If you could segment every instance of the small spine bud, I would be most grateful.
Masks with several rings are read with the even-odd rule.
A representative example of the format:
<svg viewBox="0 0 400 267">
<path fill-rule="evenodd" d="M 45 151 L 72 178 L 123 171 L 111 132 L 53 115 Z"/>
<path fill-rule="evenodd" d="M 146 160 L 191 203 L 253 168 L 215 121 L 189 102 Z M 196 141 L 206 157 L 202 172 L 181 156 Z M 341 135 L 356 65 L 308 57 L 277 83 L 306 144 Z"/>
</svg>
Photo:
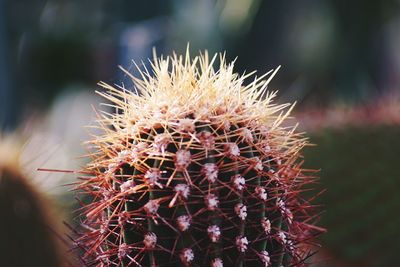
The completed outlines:
<svg viewBox="0 0 400 267">
<path fill-rule="evenodd" d="M 231 177 L 231 182 L 232 182 L 235 189 L 239 191 L 242 191 L 244 189 L 245 183 L 245 178 L 240 175 L 241 174 L 237 174 Z"/>
<path fill-rule="evenodd" d="M 205 198 L 205 204 L 208 210 L 213 211 L 217 209 L 219 204 L 219 200 L 217 196 L 213 194 L 207 194 Z"/>
<path fill-rule="evenodd" d="M 237 205 L 236 203 L 234 210 L 237 216 L 243 221 L 246 219 L 247 215 L 247 208 L 244 204 L 240 203 L 238 203 Z"/>
<path fill-rule="evenodd" d="M 176 221 L 178 226 L 179 231 L 183 232 L 188 230 L 190 226 L 191 222 L 191 218 L 187 215 L 182 215 L 178 217 L 177 217 Z"/>
<path fill-rule="evenodd" d="M 198 134 L 197 135 L 198 140 L 199 140 L 203 147 L 209 150 L 213 149 L 215 144 L 215 138 L 212 133 L 205 131 L 203 131 Z"/>
<path fill-rule="evenodd" d="M 144 245 L 147 250 L 151 250 L 155 248 L 157 241 L 157 237 L 155 233 L 151 232 L 149 232 L 144 236 L 144 240 L 143 241 Z"/>
<path fill-rule="evenodd" d="M 235 158 L 239 156 L 240 154 L 240 150 L 237 144 L 235 143 L 229 143 L 225 144 L 225 152 L 227 156 L 227 157 L 231 158 Z"/>
<path fill-rule="evenodd" d="M 285 233 L 283 232 L 279 232 L 277 236 L 277 238 L 279 241 L 280 242 L 283 244 L 285 244 L 287 242 L 287 238 Z"/>
<path fill-rule="evenodd" d="M 214 243 L 218 242 L 220 238 L 221 233 L 220 228 L 216 225 L 212 225 L 207 228 L 207 232 L 211 241 Z"/>
<path fill-rule="evenodd" d="M 135 187 L 135 182 L 133 180 L 129 180 L 125 182 L 120 185 L 120 188 L 121 192 L 125 192 L 129 191 L 133 188 Z"/>
<path fill-rule="evenodd" d="M 194 259 L 194 254 L 193 250 L 189 248 L 186 248 L 182 250 L 180 254 L 180 259 L 183 265 L 186 266 L 190 266 Z"/>
<path fill-rule="evenodd" d="M 165 154 L 165 151 L 167 147 L 171 140 L 170 141 L 170 136 L 167 134 L 159 134 L 155 136 L 153 146 L 157 151 L 163 153 L 161 154 Z"/>
<path fill-rule="evenodd" d="M 247 249 L 248 241 L 246 237 L 242 236 L 238 236 L 237 238 L 236 236 L 236 245 L 239 252 L 244 253 Z"/>
<path fill-rule="evenodd" d="M 189 165 L 191 161 L 191 156 L 190 151 L 186 150 L 179 150 L 176 152 L 175 159 L 175 167 L 179 170 L 185 170 Z"/>
<path fill-rule="evenodd" d="M 144 178 L 148 183 L 151 186 L 157 185 L 158 187 L 162 189 L 163 188 L 162 184 L 159 183 L 159 181 L 161 178 L 161 171 L 157 168 L 151 168 L 147 170 L 144 176 Z"/>
<path fill-rule="evenodd" d="M 259 157 L 254 157 L 250 160 L 252 160 L 252 164 L 254 169 L 257 171 L 262 171 L 263 169 L 263 163 L 260 159 Z"/>
<path fill-rule="evenodd" d="M 185 199 L 188 199 L 190 193 L 190 189 L 188 185 L 186 184 L 177 184 L 174 189 L 175 192 L 180 196 Z"/>
<path fill-rule="evenodd" d="M 192 119 L 180 119 L 178 123 L 178 129 L 180 132 L 187 133 L 193 133 L 195 130 L 195 125 Z"/>
<path fill-rule="evenodd" d="M 144 209 L 146 213 L 153 216 L 156 215 L 160 205 L 157 200 L 149 200 L 147 204 L 144 205 Z"/>
<path fill-rule="evenodd" d="M 214 259 L 211 263 L 211 267 L 223 267 L 223 263 L 222 259 L 218 258 Z"/>
<path fill-rule="evenodd" d="M 119 259 L 123 259 L 128 255 L 130 250 L 128 245 L 125 243 L 123 243 L 119 245 L 118 250 L 118 257 Z"/>
<path fill-rule="evenodd" d="M 264 264 L 265 267 L 269 267 L 271 262 L 270 261 L 270 257 L 268 252 L 264 250 L 260 252 L 259 256 L 261 260 Z"/>
<path fill-rule="evenodd" d="M 266 219 L 267 218 L 262 218 L 261 220 L 261 224 L 266 235 L 269 235 L 271 231 L 271 224 L 270 220 Z"/>
<path fill-rule="evenodd" d="M 245 142 L 249 143 L 253 143 L 254 139 L 253 138 L 252 132 L 247 128 L 242 128 L 239 133 L 241 137 L 242 137 Z"/>
<path fill-rule="evenodd" d="M 218 176 L 218 166 L 214 163 L 205 163 L 203 167 L 202 168 L 202 173 L 205 177 L 210 183 L 214 183 L 216 180 Z"/>
<path fill-rule="evenodd" d="M 255 191 L 255 193 L 258 198 L 263 201 L 266 201 L 268 196 L 267 197 L 267 193 L 265 189 L 266 188 L 264 188 L 260 186 L 256 186 Z"/>
</svg>

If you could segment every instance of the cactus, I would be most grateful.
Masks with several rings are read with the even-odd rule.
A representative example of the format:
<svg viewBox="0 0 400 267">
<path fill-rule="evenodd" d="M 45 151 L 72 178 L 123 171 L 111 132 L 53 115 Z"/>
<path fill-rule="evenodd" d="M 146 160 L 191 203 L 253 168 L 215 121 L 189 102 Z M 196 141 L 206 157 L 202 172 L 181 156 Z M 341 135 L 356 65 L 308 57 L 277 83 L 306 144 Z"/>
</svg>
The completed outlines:
<svg viewBox="0 0 400 267">
<path fill-rule="evenodd" d="M 255 74 L 239 75 L 233 72 L 233 63 L 227 64 L 224 55 L 219 55 L 220 66 L 216 71 L 214 67 L 218 54 L 210 60 L 207 52 L 191 60 L 188 52 L 185 57 L 176 55 L 151 61 L 152 73 L 145 68 L 138 78 L 125 71 L 134 82 L 134 90 L 130 91 L 122 87 L 116 88 L 105 83 L 99 83 L 105 90 L 98 93 L 111 102 L 110 106 L 116 110 L 112 113 L 102 112 L 98 114 L 98 126 L 104 132 L 87 143 L 92 149 L 90 161 L 76 189 L 91 200 L 82 206 L 83 219 L 75 242 L 83 251 L 81 257 L 85 265 L 114 266 L 302 266 L 307 265 L 314 237 L 323 230 L 314 225 L 317 215 L 312 204 L 300 194 L 315 180 L 314 171 L 301 169 L 300 151 L 308 142 L 303 135 L 294 131 L 296 127 L 283 126 L 293 106 L 289 104 L 277 105 L 272 102 L 277 92 L 270 92 L 265 89 L 278 69 L 269 72 L 244 86 L 245 80 Z"/>
<path fill-rule="evenodd" d="M 4 135 L 0 132 L 0 212 L 1 216 L 0 223 L 0 249 L 1 261 L 0 266 L 36 267 L 41 266 L 57 267 L 70 265 L 73 263 L 66 259 L 66 248 L 60 237 L 60 232 L 61 228 L 55 216 L 55 207 L 51 201 L 33 184 L 29 177 L 25 174 L 20 164 L 20 137 L 18 133 Z"/>
</svg>

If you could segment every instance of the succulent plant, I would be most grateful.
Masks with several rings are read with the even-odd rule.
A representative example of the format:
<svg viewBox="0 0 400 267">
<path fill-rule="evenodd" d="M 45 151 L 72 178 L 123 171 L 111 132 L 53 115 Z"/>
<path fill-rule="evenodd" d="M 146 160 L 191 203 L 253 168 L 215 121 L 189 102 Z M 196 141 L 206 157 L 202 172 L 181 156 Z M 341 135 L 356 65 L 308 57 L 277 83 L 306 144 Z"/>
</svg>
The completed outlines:
<svg viewBox="0 0 400 267">
<path fill-rule="evenodd" d="M 23 174 L 22 168 L 19 164 L 21 149 L 20 133 L 16 133 L 4 135 L 0 132 L 0 212 L 1 216 L 0 223 L 0 249 L 1 261 L 0 266 L 38 267 L 43 266 L 56 267 L 67 266 L 73 264 L 70 260 L 66 259 L 66 249 L 60 237 L 62 228 L 55 216 L 60 214 L 56 211 L 54 203 L 49 199 L 33 184 L 30 178 Z"/>
<path fill-rule="evenodd" d="M 82 259 L 85 265 L 112 266 L 305 266 L 311 253 L 313 238 L 323 230 L 314 224 L 318 216 L 313 205 L 301 195 L 316 179 L 313 170 L 301 169 L 302 164 L 300 150 L 308 143 L 304 135 L 295 132 L 295 126 L 284 126 L 293 105 L 289 104 L 277 105 L 272 102 L 277 93 L 265 90 L 278 69 L 269 72 L 244 85 L 246 80 L 255 74 L 239 75 L 233 71 L 233 63 L 227 64 L 224 55 L 215 55 L 211 60 L 206 52 L 191 60 L 189 55 L 181 56 L 176 55 L 151 61 L 152 70 L 140 70 L 140 78 L 136 77 L 125 71 L 134 82 L 133 90 L 99 83 L 105 90 L 99 92 L 116 112 L 99 112 L 97 121 L 104 134 L 94 136 L 88 143 L 92 150 L 89 156 L 90 160 L 76 189 L 89 200 L 82 207 L 82 223 L 74 243 L 83 250 Z M 213 68 L 219 58 L 219 69 Z"/>
</svg>

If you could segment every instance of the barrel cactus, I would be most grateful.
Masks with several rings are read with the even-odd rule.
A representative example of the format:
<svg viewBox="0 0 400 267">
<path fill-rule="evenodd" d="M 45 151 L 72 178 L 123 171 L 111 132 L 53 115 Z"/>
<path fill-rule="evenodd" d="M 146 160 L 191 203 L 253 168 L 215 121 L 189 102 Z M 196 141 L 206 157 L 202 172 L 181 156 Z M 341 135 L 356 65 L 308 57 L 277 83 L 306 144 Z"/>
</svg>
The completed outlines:
<svg viewBox="0 0 400 267">
<path fill-rule="evenodd" d="M 312 204 L 301 194 L 316 180 L 312 170 L 303 170 L 300 151 L 308 143 L 305 138 L 286 122 L 293 104 L 276 105 L 272 101 L 276 94 L 265 89 L 277 70 L 255 78 L 254 73 L 239 75 L 233 71 L 233 63 L 226 63 L 224 55 L 216 55 L 211 60 L 206 52 L 191 60 L 189 56 L 172 56 L 151 61 L 151 71 L 144 67 L 138 78 L 125 71 L 134 83 L 133 90 L 100 83 L 104 90 L 98 93 L 108 101 L 114 112 L 99 112 L 97 123 L 103 133 L 95 136 L 88 143 L 92 150 L 89 156 L 90 160 L 76 189 L 90 200 L 82 203 L 82 222 L 74 243 L 83 250 L 81 258 L 86 266 L 274 266 L 304 266 L 312 253 L 313 238 L 323 230 L 314 225 L 317 215 Z M 219 68 L 213 68 L 218 58 Z M 251 76 L 253 81 L 244 85 Z"/>
</svg>

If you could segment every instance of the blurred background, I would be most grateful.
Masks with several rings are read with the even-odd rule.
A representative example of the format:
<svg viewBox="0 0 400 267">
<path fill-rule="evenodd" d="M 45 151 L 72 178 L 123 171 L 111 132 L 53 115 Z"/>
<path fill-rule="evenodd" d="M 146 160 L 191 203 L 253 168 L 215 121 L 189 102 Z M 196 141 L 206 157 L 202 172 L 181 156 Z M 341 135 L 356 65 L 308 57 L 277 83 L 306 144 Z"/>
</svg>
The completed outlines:
<svg viewBox="0 0 400 267">
<path fill-rule="evenodd" d="M 269 89 L 279 89 L 279 102 L 298 102 L 294 115 L 300 122 L 300 129 L 308 132 L 311 142 L 318 145 L 305 149 L 306 167 L 321 168 L 319 190 L 328 189 L 318 200 L 326 208 L 320 224 L 329 230 L 320 240 L 322 248 L 314 266 L 397 266 L 400 247 L 400 195 L 398 191 L 400 184 L 399 154 L 400 144 L 400 0 L 394 0 L 305 0 L 301 1 L 223 0 L 108 1 L 70 0 L 0 0 L 0 142 L 9 144 L 1 152 L 6 155 L 11 150 L 18 150 L 19 157 L 15 165 L 55 211 L 58 222 L 73 220 L 72 210 L 74 201 L 68 186 L 60 186 L 73 182 L 75 174 L 38 172 L 37 168 L 77 170 L 85 163 L 79 156 L 85 153 L 80 143 L 89 138 L 83 125 L 88 125 L 94 116 L 91 104 L 97 107 L 99 100 L 94 93 L 98 81 L 121 84 L 130 84 L 130 80 L 118 70 L 118 64 L 135 73 L 132 60 L 146 62 L 155 46 L 159 54 L 168 54 L 172 51 L 184 52 L 189 41 L 192 54 L 205 49 L 212 53 L 226 50 L 228 59 L 237 58 L 236 70 L 240 73 L 256 70 L 261 74 L 282 64 L 282 68 Z M 19 204 L 11 210 L 18 215 Z M 5 251 L 0 246 L 0 255 Z"/>
</svg>

